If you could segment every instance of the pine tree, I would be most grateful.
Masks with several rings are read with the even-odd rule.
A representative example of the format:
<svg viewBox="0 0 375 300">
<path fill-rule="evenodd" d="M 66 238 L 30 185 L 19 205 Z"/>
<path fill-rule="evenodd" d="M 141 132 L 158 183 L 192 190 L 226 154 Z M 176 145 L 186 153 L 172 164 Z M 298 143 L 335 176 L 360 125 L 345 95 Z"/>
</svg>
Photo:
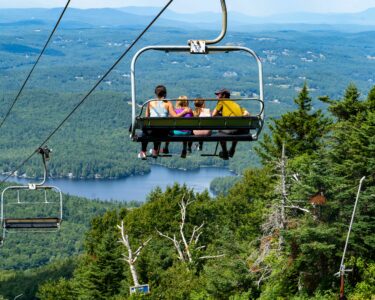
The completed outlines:
<svg viewBox="0 0 375 300">
<path fill-rule="evenodd" d="M 330 104 L 328 109 L 332 114 L 333 116 L 337 118 L 339 122 L 342 121 L 353 121 L 357 117 L 359 113 L 363 112 L 366 108 L 364 104 L 360 101 L 359 96 L 360 98 L 360 93 L 355 85 L 352 82 L 347 88 L 345 92 L 344 98 L 340 101 L 341 100 L 332 100 L 328 98 L 321 98 L 322 101 Z"/>
<path fill-rule="evenodd" d="M 117 294 L 121 288 L 121 282 L 125 277 L 125 266 L 121 257 L 121 247 L 118 241 L 119 238 L 116 226 L 119 221 L 120 216 L 123 212 L 119 214 L 114 211 L 110 211 L 100 217 L 95 218 L 92 222 L 92 229 L 88 234 L 86 240 L 86 247 L 87 251 L 84 255 L 79 266 L 75 272 L 75 278 L 74 282 L 80 299 L 106 299 Z"/>
<path fill-rule="evenodd" d="M 312 100 L 309 96 L 307 85 L 305 84 L 298 96 L 294 101 L 297 106 L 296 110 L 285 114 L 280 117 L 280 119 L 273 119 L 273 124 L 270 125 L 271 136 L 266 134 L 265 133 L 263 141 L 259 142 L 261 146 L 256 149 L 261 158 L 263 163 L 266 163 L 277 157 L 279 157 L 282 149 L 282 144 L 285 144 L 286 155 L 291 158 L 304 153 L 311 154 L 319 148 L 321 144 L 321 139 L 328 131 L 330 123 L 330 120 L 325 117 L 319 109 L 313 113 Z"/>
<path fill-rule="evenodd" d="M 371 111 L 374 112 L 375 110 L 375 86 L 374 86 L 369 93 L 367 99 L 365 103 L 366 109 L 367 111 Z"/>
</svg>

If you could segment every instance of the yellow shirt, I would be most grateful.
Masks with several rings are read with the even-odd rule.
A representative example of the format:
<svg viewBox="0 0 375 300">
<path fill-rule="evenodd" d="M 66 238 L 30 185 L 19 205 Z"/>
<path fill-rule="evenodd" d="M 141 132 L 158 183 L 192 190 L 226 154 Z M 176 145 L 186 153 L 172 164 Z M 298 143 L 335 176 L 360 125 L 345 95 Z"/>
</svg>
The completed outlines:
<svg viewBox="0 0 375 300">
<path fill-rule="evenodd" d="M 238 116 L 243 116 L 245 109 L 241 108 L 237 103 L 231 100 L 219 100 L 219 101 L 215 109 L 218 111 L 221 111 L 221 113 L 223 117 Z"/>
</svg>

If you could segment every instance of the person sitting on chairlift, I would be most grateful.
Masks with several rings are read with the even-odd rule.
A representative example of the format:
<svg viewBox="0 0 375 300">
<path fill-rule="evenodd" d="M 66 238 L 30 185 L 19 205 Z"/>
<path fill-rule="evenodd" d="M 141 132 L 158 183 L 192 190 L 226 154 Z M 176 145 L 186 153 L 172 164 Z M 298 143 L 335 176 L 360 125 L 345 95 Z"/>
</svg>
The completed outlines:
<svg viewBox="0 0 375 300">
<path fill-rule="evenodd" d="M 167 93 L 166 87 L 162 85 L 158 85 L 155 89 L 155 94 L 157 99 L 151 101 L 147 104 L 146 111 L 146 117 L 179 117 L 183 116 L 188 113 L 192 113 L 190 108 L 186 108 L 178 114 L 175 113 L 172 103 L 166 99 Z M 168 136 L 170 130 L 158 129 L 160 130 L 155 129 L 153 130 L 145 130 L 143 133 L 147 135 Z M 146 155 L 148 142 L 142 142 L 141 152 L 138 154 L 138 158 L 144 160 L 148 159 Z M 157 159 L 158 155 L 161 142 L 154 142 L 154 146 L 152 152 L 152 157 Z"/>
<path fill-rule="evenodd" d="M 175 110 L 174 110 L 176 114 L 178 114 L 183 111 L 187 108 L 189 107 L 189 103 L 188 98 L 187 96 L 179 96 L 178 101 L 177 99 Z M 192 142 L 188 142 L 184 141 L 183 144 L 183 148 L 181 154 L 181 158 L 186 158 L 187 153 L 191 153 L 192 151 Z M 173 130 L 173 135 L 191 135 L 193 131 L 189 130 Z M 188 112 L 190 113 L 187 113 L 182 117 L 187 118 L 193 117 L 193 112 Z"/>
<path fill-rule="evenodd" d="M 211 116 L 233 117 L 240 116 L 249 116 L 249 112 L 245 109 L 241 107 L 235 102 L 230 99 L 230 91 L 224 88 L 223 89 L 216 91 L 215 94 L 218 99 L 218 102 Z M 219 154 L 220 157 L 225 160 L 228 160 L 229 158 L 234 156 L 237 143 L 237 141 L 233 141 L 231 147 L 228 152 L 227 147 L 225 140 L 220 142 L 222 150 Z M 237 129 L 233 130 L 221 130 L 218 132 L 228 135 L 247 134 L 249 130 L 245 129 Z"/>
<path fill-rule="evenodd" d="M 194 117 L 211 117 L 210 109 L 205 107 L 205 100 L 202 98 L 196 98 L 194 101 L 194 105 L 195 107 L 193 111 Z M 210 136 L 212 132 L 212 130 L 193 130 L 193 134 L 196 136 Z M 203 141 L 198 142 L 198 151 L 202 151 L 203 149 Z"/>
</svg>

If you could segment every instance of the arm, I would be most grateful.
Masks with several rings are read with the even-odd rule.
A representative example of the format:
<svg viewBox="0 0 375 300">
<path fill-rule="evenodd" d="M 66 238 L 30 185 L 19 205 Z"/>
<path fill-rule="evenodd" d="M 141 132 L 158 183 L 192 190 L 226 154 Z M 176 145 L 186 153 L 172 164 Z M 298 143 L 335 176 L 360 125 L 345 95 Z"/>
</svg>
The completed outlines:
<svg viewBox="0 0 375 300">
<path fill-rule="evenodd" d="M 212 113 L 212 117 L 217 116 L 219 113 L 216 108 L 215 108 L 213 112 Z"/>
<path fill-rule="evenodd" d="M 173 117 L 181 117 L 190 112 L 192 110 L 189 108 L 185 108 L 185 110 L 180 113 L 176 114 L 171 103 L 168 103 L 168 111 L 170 116 Z"/>
<path fill-rule="evenodd" d="M 220 102 L 219 101 L 213 112 L 212 113 L 212 117 L 217 116 L 219 115 L 223 107 L 222 103 Z"/>
<path fill-rule="evenodd" d="M 250 114 L 245 108 L 241 108 L 242 114 L 244 116 L 250 116 Z"/>
</svg>

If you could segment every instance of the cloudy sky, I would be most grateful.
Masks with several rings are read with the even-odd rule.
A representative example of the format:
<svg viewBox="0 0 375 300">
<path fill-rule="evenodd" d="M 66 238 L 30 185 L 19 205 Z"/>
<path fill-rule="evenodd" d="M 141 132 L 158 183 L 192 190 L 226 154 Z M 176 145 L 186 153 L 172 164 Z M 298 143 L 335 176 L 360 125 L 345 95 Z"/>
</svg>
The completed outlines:
<svg viewBox="0 0 375 300">
<path fill-rule="evenodd" d="M 281 13 L 296 12 L 342 13 L 343 12 L 359 12 L 371 7 L 375 7 L 375 0 L 260 0 L 227 0 L 227 5 L 229 10 L 241 12 L 254 16 L 263 16 Z M 110 7 L 143 6 L 162 6 L 167 3 L 167 0 L 71 0 L 70 7 L 87 8 Z M 203 11 L 220 11 L 220 0 L 175 0 L 169 8 L 175 11 L 189 13 Z M 57 7 L 64 6 L 67 0 L 0 0 L 0 8 Z"/>
</svg>

